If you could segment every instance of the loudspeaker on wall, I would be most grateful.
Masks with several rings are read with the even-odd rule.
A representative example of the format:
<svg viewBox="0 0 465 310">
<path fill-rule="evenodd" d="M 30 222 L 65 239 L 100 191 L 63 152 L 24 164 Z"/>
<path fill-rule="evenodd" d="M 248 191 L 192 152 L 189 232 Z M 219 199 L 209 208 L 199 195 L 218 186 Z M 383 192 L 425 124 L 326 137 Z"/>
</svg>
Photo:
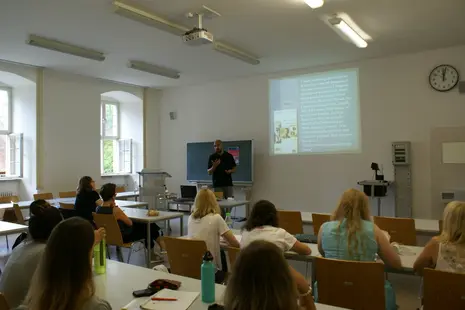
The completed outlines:
<svg viewBox="0 0 465 310">
<path fill-rule="evenodd" d="M 169 113 L 170 117 L 170 120 L 175 120 L 177 117 L 176 112 L 171 112 Z"/>
</svg>

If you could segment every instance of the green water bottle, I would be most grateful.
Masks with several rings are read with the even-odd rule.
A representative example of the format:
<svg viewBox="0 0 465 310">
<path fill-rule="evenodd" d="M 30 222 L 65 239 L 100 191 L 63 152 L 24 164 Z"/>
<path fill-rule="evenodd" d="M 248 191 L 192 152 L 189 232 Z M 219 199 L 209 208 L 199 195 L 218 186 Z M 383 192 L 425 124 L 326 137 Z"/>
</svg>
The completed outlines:
<svg viewBox="0 0 465 310">
<path fill-rule="evenodd" d="M 94 269 L 96 274 L 104 274 L 106 271 L 106 246 L 105 241 L 103 238 L 102 241 L 96 245 L 95 244 L 94 251 Z"/>
<path fill-rule="evenodd" d="M 211 303 L 215 302 L 215 275 L 216 269 L 211 252 L 207 251 L 203 258 L 203 263 L 201 266 L 201 296 L 202 302 L 207 303 Z"/>
</svg>

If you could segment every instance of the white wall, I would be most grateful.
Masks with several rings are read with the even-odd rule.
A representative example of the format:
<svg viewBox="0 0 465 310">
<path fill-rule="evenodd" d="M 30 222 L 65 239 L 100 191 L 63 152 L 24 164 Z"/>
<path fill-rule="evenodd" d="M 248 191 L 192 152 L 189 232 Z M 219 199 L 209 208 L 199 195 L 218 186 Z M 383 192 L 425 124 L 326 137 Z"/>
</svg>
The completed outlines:
<svg viewBox="0 0 465 310">
<path fill-rule="evenodd" d="M 100 175 L 100 106 L 101 94 L 111 91 L 117 91 L 126 92 L 142 99 L 142 88 L 114 83 L 107 81 L 55 72 L 50 70 L 44 70 L 42 136 L 44 154 L 41 161 L 43 174 L 41 178 L 41 190 L 55 192 L 76 189 L 78 179 L 84 175 L 91 175 L 100 186 L 103 182 L 114 182 L 122 185 L 121 177 L 109 180 L 108 178 L 102 179 Z M 142 129 L 142 120 L 133 125 Z"/>
<path fill-rule="evenodd" d="M 465 126 L 465 96 L 458 94 L 457 90 L 447 93 L 439 93 L 429 89 L 428 78 L 430 70 L 438 64 L 447 63 L 457 66 L 460 71 L 465 72 L 464 54 L 465 46 L 334 66 L 239 79 L 197 86 L 163 90 L 160 110 L 160 165 L 173 175 L 169 184 L 173 190 L 186 181 L 186 142 L 194 141 L 255 139 L 255 182 L 253 190 L 253 199 L 270 199 L 280 208 L 319 211 L 330 211 L 336 206 L 338 198 L 344 189 L 357 186 L 357 181 L 371 178 L 370 162 L 374 161 L 384 165 L 386 179 L 394 179 L 390 148 L 393 141 L 400 140 L 412 141 L 413 150 L 413 212 L 415 217 L 428 218 L 432 215 L 429 142 L 431 129 L 440 126 Z M 268 155 L 269 145 L 268 78 L 331 70 L 341 68 L 359 68 L 362 132 L 362 153 L 353 155 L 321 155 L 272 157 Z M 177 111 L 178 119 L 174 121 L 169 120 L 169 111 Z"/>
</svg>

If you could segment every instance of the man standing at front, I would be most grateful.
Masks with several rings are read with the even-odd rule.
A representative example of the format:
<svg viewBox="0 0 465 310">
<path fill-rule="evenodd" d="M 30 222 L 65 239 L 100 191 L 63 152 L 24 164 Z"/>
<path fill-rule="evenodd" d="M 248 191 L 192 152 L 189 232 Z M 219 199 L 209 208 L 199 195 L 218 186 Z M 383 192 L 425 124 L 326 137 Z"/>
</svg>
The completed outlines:
<svg viewBox="0 0 465 310">
<path fill-rule="evenodd" d="M 225 199 L 233 196 L 233 187 L 232 178 L 231 174 L 236 171 L 236 164 L 233 156 L 229 152 L 224 151 L 223 146 L 221 140 L 216 140 L 214 144 L 215 153 L 211 154 L 208 161 L 208 172 L 212 177 L 213 185 L 215 192 L 222 192 Z"/>
</svg>

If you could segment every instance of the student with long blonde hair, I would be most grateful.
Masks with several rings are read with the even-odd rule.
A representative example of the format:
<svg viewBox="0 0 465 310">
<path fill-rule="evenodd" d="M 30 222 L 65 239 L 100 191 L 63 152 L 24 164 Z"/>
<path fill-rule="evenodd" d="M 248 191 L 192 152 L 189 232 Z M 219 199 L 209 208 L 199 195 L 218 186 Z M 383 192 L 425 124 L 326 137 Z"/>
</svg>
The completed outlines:
<svg viewBox="0 0 465 310">
<path fill-rule="evenodd" d="M 383 262 L 393 268 L 401 268 L 401 263 L 400 258 L 394 249 L 390 244 L 386 234 L 376 225 L 372 222 L 369 209 L 368 197 L 361 191 L 354 189 L 349 189 L 344 192 L 336 209 L 332 214 L 331 221 L 323 224 L 320 229 L 318 236 L 318 245 L 319 251 L 323 257 L 335 259 L 358 261 L 376 261 L 376 254 L 381 258 Z M 385 287 L 386 310 L 396 310 L 396 300 L 394 291 L 390 283 L 386 280 Z"/>
<path fill-rule="evenodd" d="M 465 273 L 465 202 L 453 201 L 448 204 L 445 209 L 443 215 L 443 230 L 440 236 L 433 238 L 425 247 L 414 263 L 414 269 L 418 274 L 422 274 L 424 268 L 433 268 L 438 270 L 456 273 Z"/>
<path fill-rule="evenodd" d="M 224 310 L 248 310 L 252 309 L 281 310 L 315 310 L 316 308 L 313 300 L 312 293 L 308 283 L 305 278 L 288 265 L 280 248 L 274 244 L 270 242 L 262 240 L 254 241 L 242 250 L 234 266 L 232 276 L 228 282 L 225 294 L 224 305 Z"/>
<path fill-rule="evenodd" d="M 220 242 L 220 237 L 223 237 L 226 242 L 232 247 L 239 248 L 239 243 L 221 215 L 221 211 L 214 193 L 208 189 L 201 189 L 197 194 L 194 202 L 193 211 L 188 220 L 188 234 L 190 238 L 202 240 L 206 241 L 207 248 L 212 254 L 218 270 L 226 270 L 221 259 Z M 221 282 L 219 278 L 217 282 Z"/>
</svg>

